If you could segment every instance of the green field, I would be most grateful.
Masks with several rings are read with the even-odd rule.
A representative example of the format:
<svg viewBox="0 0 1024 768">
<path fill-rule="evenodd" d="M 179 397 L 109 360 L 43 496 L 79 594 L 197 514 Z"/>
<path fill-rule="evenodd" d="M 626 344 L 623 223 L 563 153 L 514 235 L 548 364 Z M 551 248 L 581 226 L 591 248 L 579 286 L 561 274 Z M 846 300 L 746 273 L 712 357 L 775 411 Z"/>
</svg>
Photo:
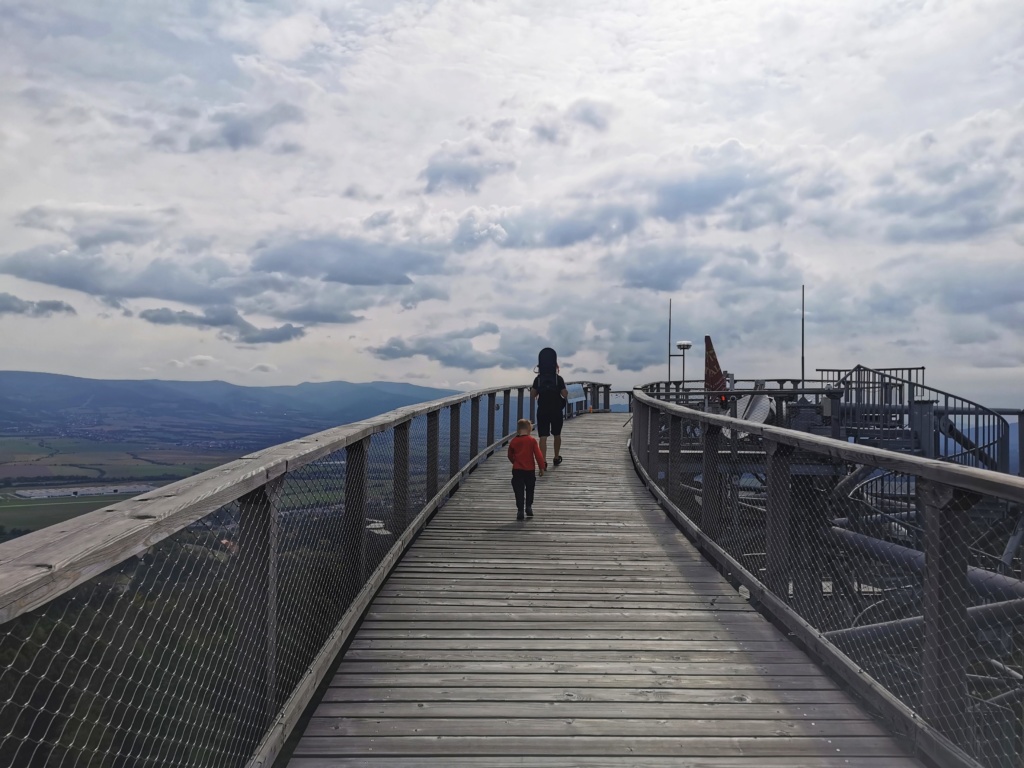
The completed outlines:
<svg viewBox="0 0 1024 768">
<path fill-rule="evenodd" d="M 14 497 L 15 489 L 114 484 L 121 482 L 164 484 L 191 476 L 234 459 L 234 454 L 166 444 L 92 441 L 62 437 L 38 436 L 25 437 L 3 436 L 0 440 L 0 524 L 8 533 L 13 530 L 35 530 L 56 524 L 123 500 L 125 496 L 86 496 L 37 500 Z"/>
<path fill-rule="evenodd" d="M 153 480 L 165 482 L 184 478 L 234 459 L 234 454 L 155 444 L 110 442 L 42 436 L 22 437 L 0 437 L 0 485 L 26 487 L 43 487 L 58 483 L 129 481 Z"/>
<path fill-rule="evenodd" d="M 0 525 L 10 531 L 14 529 L 35 530 L 63 522 L 78 516 L 130 498 L 130 495 L 113 495 L 35 500 L 19 498 L 9 494 L 2 494 L 0 498 Z"/>
</svg>

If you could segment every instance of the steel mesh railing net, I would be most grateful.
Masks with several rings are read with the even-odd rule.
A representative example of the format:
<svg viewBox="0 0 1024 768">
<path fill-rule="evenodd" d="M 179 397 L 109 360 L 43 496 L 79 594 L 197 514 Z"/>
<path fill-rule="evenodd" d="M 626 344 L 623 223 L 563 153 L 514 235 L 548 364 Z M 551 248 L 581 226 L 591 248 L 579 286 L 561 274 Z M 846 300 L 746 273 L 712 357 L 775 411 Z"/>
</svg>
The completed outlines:
<svg viewBox="0 0 1024 768">
<path fill-rule="evenodd" d="M 853 464 L 818 453 L 796 450 L 741 431 L 711 427 L 696 418 L 674 418 L 654 407 L 634 407 L 633 444 L 638 461 L 662 491 L 692 523 L 874 679 L 981 764 L 993 768 L 1024 765 L 1024 641 L 1024 582 L 1019 548 L 1024 536 L 1024 511 L 1020 504 L 991 496 L 982 496 L 879 467 Z M 926 552 L 934 553 L 932 571 L 925 568 Z"/>
<path fill-rule="evenodd" d="M 476 448 L 486 448 L 488 397 L 476 404 L 464 403 L 459 410 L 458 452 L 451 451 L 451 409 L 418 417 L 299 468 L 226 505 L 119 565 L 0 627 L 0 765 L 20 768 L 174 766 L 242 766 L 249 760 L 368 579 L 426 503 L 469 458 L 472 423 L 479 420 Z M 408 476 L 396 478 L 395 454 L 407 435 Z M 437 429 L 436 450 L 428 442 L 432 427 Z M 502 407 L 517 408 L 516 391 Z M 502 418 L 493 427 L 497 439 L 502 438 Z M 430 461 L 440 471 L 431 476 Z"/>
</svg>

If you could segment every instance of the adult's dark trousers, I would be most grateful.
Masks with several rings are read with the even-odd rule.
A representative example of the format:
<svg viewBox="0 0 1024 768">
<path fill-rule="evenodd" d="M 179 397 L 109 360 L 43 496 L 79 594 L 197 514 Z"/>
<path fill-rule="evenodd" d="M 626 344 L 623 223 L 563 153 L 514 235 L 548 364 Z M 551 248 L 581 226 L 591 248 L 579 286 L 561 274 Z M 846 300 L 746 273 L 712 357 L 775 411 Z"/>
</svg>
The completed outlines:
<svg viewBox="0 0 1024 768">
<path fill-rule="evenodd" d="M 536 481 L 536 474 L 534 470 L 529 470 L 513 469 L 513 473 L 511 481 L 516 500 L 517 510 L 522 513 L 525 508 L 532 508 Z"/>
</svg>

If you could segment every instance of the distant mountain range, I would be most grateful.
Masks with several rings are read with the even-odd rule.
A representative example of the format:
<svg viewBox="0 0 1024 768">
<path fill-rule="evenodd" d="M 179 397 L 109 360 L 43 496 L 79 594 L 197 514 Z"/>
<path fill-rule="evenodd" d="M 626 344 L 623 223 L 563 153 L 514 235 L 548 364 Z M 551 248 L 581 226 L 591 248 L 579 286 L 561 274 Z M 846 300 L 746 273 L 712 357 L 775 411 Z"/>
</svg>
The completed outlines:
<svg viewBox="0 0 1024 768">
<path fill-rule="evenodd" d="M 55 435 L 112 441 L 139 441 L 249 449 L 263 447 L 401 407 L 450 395 L 454 391 L 392 382 L 353 383 L 341 381 L 265 387 L 243 387 L 220 381 L 99 380 L 32 372 L 0 372 L 0 435 Z"/>
</svg>

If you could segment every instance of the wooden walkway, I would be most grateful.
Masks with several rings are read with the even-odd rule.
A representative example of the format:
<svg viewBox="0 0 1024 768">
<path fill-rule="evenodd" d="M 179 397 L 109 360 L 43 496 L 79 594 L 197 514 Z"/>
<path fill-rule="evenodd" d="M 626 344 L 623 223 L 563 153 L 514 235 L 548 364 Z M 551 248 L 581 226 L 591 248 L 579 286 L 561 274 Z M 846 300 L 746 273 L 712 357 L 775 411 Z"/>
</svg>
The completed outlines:
<svg viewBox="0 0 1024 768">
<path fill-rule="evenodd" d="M 832 681 L 743 600 L 677 531 L 635 476 L 626 448 L 625 414 L 588 415 L 566 423 L 564 463 L 538 482 L 534 519 L 518 523 L 503 451 L 481 466 L 421 534 L 375 600 L 291 758 L 290 768 L 471 766 L 763 768 L 782 766 L 897 768 L 919 765 Z"/>
</svg>

